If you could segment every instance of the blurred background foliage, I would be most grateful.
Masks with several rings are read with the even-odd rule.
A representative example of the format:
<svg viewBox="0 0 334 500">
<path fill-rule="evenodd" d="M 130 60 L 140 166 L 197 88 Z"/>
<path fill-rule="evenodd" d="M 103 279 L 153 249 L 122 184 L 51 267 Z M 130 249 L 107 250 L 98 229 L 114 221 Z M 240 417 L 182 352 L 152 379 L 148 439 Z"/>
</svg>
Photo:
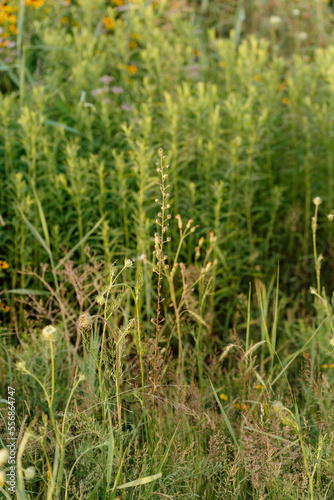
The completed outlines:
<svg viewBox="0 0 334 500">
<path fill-rule="evenodd" d="M 1 5 L 0 140 L 1 196 L 0 211 L 3 221 L 0 258 L 9 263 L 9 268 L 1 272 L 5 289 L 35 289 L 43 286 L 18 271 L 28 267 L 37 269 L 50 259 L 30 225 L 49 241 L 55 263 L 82 240 L 73 256 L 83 264 L 85 243 L 108 265 L 127 256 L 138 261 L 138 274 L 144 269 L 147 295 L 152 287 L 152 271 L 142 262 L 152 259 L 156 186 L 155 165 L 157 149 L 163 145 L 170 167 L 172 213 L 201 226 L 190 237 L 182 258 L 187 266 L 194 264 L 199 238 L 205 238 L 201 252 L 210 247 L 210 231 L 215 234 L 215 328 L 228 327 L 240 313 L 245 320 L 245 294 L 254 278 L 269 282 L 280 261 L 280 290 L 283 295 L 308 301 L 306 291 L 314 279 L 311 221 L 313 196 L 322 196 L 318 237 L 319 253 L 333 258 L 333 239 L 325 216 L 334 206 L 333 170 L 334 166 L 334 73 L 333 12 L 331 3 L 317 0 L 291 2 L 285 1 L 122 1 L 104 2 L 100 0 L 60 1 L 27 0 L 19 5 L 15 0 Z M 9 293 L 6 302 L 12 309 L 4 316 L 6 323 L 21 320 Z M 332 283 L 334 275 L 329 259 L 325 259 L 324 285 Z M 176 248 L 177 222 L 171 224 L 170 252 Z M 97 228 L 84 239 L 103 216 Z"/>
</svg>

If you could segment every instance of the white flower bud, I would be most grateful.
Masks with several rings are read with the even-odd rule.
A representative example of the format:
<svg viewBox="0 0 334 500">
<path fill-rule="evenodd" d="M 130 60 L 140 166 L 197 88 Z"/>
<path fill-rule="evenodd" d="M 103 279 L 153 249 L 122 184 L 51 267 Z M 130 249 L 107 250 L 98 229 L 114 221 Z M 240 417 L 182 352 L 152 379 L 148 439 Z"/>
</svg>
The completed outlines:
<svg viewBox="0 0 334 500">
<path fill-rule="evenodd" d="M 36 472 L 35 467 L 31 466 L 24 470 L 24 474 L 27 481 L 32 480 L 35 478 Z"/>
<path fill-rule="evenodd" d="M 52 325 L 47 325 L 42 331 L 42 335 L 48 340 L 53 340 L 55 332 L 56 332 L 56 328 Z"/>
<path fill-rule="evenodd" d="M 2 467 L 7 463 L 9 456 L 8 450 L 5 448 L 4 448 L 0 450 L 0 467 Z"/>
</svg>

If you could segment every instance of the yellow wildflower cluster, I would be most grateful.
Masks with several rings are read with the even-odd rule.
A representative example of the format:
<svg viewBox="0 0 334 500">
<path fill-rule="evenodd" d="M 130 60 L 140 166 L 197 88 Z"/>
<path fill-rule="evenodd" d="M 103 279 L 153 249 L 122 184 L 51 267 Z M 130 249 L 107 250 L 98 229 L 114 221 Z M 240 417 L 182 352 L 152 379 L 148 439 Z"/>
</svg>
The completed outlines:
<svg viewBox="0 0 334 500">
<path fill-rule="evenodd" d="M 0 3 L 0 26 L 3 30 L 0 37 L 1 38 L 0 45 L 2 47 L 10 46 L 11 42 L 8 40 L 10 33 L 16 36 L 18 32 L 17 27 L 17 15 L 14 13 L 17 12 L 18 8 L 17 6 L 7 5 Z"/>
<path fill-rule="evenodd" d="M 227 401 L 228 400 L 228 396 L 225 394 L 221 393 L 220 395 L 220 399 Z"/>
<path fill-rule="evenodd" d="M 3 312 L 8 312 L 10 311 L 10 307 L 4 302 L 3 302 L 1 303 L 0 304 L 0 310 L 5 311 Z"/>
<path fill-rule="evenodd" d="M 244 410 L 248 407 L 244 404 L 242 405 L 238 403 L 233 405 L 235 406 L 234 407 L 238 409 L 239 410 Z"/>
<path fill-rule="evenodd" d="M 28 6 L 35 7 L 33 8 L 38 8 L 42 7 L 45 3 L 45 0 L 25 0 L 25 4 Z"/>
<path fill-rule="evenodd" d="M 115 20 L 114 20 L 109 17 L 104 17 L 103 20 L 103 24 L 106 29 L 110 30 L 114 28 L 115 24 Z"/>
<path fill-rule="evenodd" d="M 334 364 L 333 363 L 331 364 L 322 364 L 321 367 L 323 369 L 334 368 Z"/>
<path fill-rule="evenodd" d="M 9 264 L 5 261 L 0 260 L 0 269 L 5 269 L 5 270 L 9 268 Z"/>
</svg>

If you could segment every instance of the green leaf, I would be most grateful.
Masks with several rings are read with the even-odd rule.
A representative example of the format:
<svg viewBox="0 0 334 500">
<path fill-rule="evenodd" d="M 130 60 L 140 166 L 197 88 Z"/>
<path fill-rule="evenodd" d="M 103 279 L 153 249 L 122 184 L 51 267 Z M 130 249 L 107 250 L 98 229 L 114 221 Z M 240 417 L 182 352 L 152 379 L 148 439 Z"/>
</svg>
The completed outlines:
<svg viewBox="0 0 334 500">
<path fill-rule="evenodd" d="M 117 487 L 120 489 L 132 487 L 146 484 L 156 480 L 163 476 L 161 472 L 157 473 L 157 474 L 138 479 L 122 485 Z"/>
<path fill-rule="evenodd" d="M 109 485 L 111 481 L 111 477 L 113 465 L 114 451 L 114 439 L 112 423 L 110 412 L 109 408 L 108 407 L 109 429 L 110 427 L 109 436 L 108 450 L 107 463 L 107 484 Z"/>
<path fill-rule="evenodd" d="M 10 290 L 6 290 L 5 293 L 11 293 L 21 295 L 48 295 L 51 293 L 47 291 L 36 290 L 32 289 L 12 289 Z"/>
</svg>

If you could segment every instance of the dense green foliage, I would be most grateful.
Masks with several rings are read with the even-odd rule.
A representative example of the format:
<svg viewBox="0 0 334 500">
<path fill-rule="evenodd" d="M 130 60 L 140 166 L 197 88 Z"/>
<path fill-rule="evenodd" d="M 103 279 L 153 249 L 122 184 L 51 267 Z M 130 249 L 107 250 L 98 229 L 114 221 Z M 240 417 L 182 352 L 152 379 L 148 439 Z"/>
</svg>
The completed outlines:
<svg viewBox="0 0 334 500">
<path fill-rule="evenodd" d="M 332 386 L 334 379 L 329 347 L 333 332 L 332 302 L 325 296 L 332 292 L 333 229 L 326 216 L 334 207 L 334 45 L 330 45 L 330 6 L 314 2 L 317 19 L 306 15 L 307 9 L 292 13 L 284 1 L 275 13 L 252 1 L 244 12 L 243 2 L 113 2 L 112 6 L 90 0 L 60 3 L 28 0 L 18 8 L 17 49 L 1 41 L 0 94 L 0 276 L 3 281 L 0 369 L 1 383 L 16 387 L 17 431 L 21 427 L 17 462 L 19 498 L 150 499 L 162 495 L 175 499 L 260 499 L 333 498 L 333 431 Z M 120 485 L 149 476 L 147 485 L 116 489 Z M 34 480 L 21 474 L 30 464 L 37 468 Z M 2 399 L 1 424 L 5 430 L 7 410 Z M 232 16 L 216 17 L 220 9 Z M 49 323 L 57 329 L 42 330 Z"/>
</svg>

